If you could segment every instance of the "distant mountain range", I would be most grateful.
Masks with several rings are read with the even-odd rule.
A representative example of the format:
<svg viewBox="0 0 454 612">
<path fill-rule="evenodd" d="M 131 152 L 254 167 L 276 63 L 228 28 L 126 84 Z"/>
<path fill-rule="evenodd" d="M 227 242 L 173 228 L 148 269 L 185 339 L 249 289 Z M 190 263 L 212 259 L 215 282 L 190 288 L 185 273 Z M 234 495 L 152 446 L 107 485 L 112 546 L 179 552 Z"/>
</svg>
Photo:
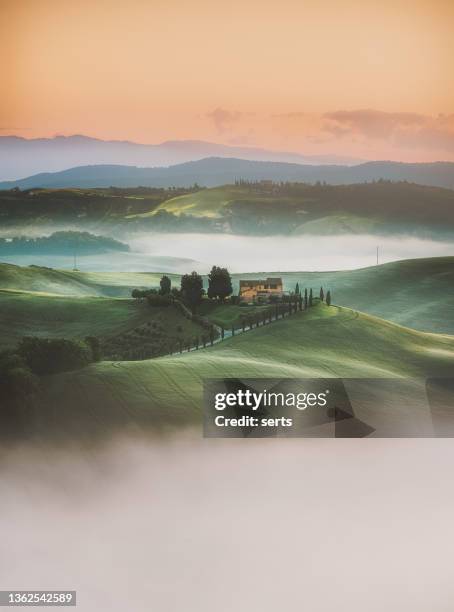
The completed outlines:
<svg viewBox="0 0 454 612">
<path fill-rule="evenodd" d="M 145 168 L 121 165 L 103 165 L 81 166 L 58 172 L 38 174 L 18 180 L 0 183 L 0 189 L 10 189 L 16 187 L 21 189 L 40 188 L 67 188 L 72 187 L 87 188 L 115 186 L 120 187 L 132 187 L 143 186 L 156 187 L 189 186 L 197 183 L 201 186 L 211 187 L 234 183 L 238 178 L 251 181 L 264 180 L 338 184 L 350 184 L 381 180 L 406 181 L 419 184 L 454 189 L 454 162 L 418 163 L 405 163 L 381 161 L 364 163 L 355 166 L 327 165 L 306 165 L 290 163 L 254 161 L 239 159 L 214 157 L 167 167 Z"/>
<path fill-rule="evenodd" d="M 167 166 L 210 157 L 229 157 L 250 160 L 284 162 L 304 164 L 343 164 L 347 165 L 359 163 L 363 160 L 332 155 L 316 156 L 307 156 L 289 152 L 270 151 L 265 149 L 240 146 L 233 146 L 194 140 L 169 141 L 158 144 L 140 144 L 128 141 L 107 141 L 80 135 L 49 138 L 27 139 L 15 136 L 0 136 L 0 180 L 9 180 L 44 172 L 55 172 L 82 165 L 127 165 L 151 167 L 156 166 Z"/>
</svg>

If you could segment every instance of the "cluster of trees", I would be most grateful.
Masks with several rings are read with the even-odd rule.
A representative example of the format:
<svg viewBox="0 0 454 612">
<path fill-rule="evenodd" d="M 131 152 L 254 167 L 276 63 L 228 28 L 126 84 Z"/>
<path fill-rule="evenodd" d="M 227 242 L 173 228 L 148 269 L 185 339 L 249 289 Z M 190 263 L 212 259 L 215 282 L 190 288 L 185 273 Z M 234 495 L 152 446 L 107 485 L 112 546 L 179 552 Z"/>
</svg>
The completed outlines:
<svg viewBox="0 0 454 612">
<path fill-rule="evenodd" d="M 203 285 L 203 278 L 196 271 L 182 276 L 179 288 L 172 287 L 171 279 L 166 275 L 161 278 L 159 289 L 133 289 L 131 295 L 134 299 L 141 300 L 146 299 L 150 305 L 167 305 L 177 300 L 181 300 L 192 310 L 196 310 L 197 306 L 201 303 L 205 293 L 211 299 L 216 299 L 222 302 L 231 294 L 233 290 L 231 276 L 227 269 L 216 266 L 213 266 L 208 276 L 208 291 L 206 293 Z"/>
<path fill-rule="evenodd" d="M 26 411 L 32 404 L 39 389 L 40 377 L 45 375 L 77 369 L 101 359 L 101 352 L 99 340 L 95 337 L 91 336 L 82 341 L 77 340 L 24 337 L 14 349 L 5 350 L 0 353 L 0 401 L 2 424 L 12 431 L 26 416 Z"/>
<path fill-rule="evenodd" d="M 228 270 L 214 265 L 208 275 L 208 288 L 206 293 L 203 284 L 203 278 L 196 271 L 182 276 L 179 288 L 172 287 L 171 279 L 165 275 L 161 277 L 159 289 L 148 289 L 144 290 L 134 289 L 131 294 L 134 299 L 147 299 L 149 304 L 158 306 L 170 304 L 175 301 L 181 301 L 194 312 L 206 294 L 209 299 L 216 300 L 222 303 L 233 293 L 232 279 Z M 283 296 L 282 301 L 288 302 L 295 298 L 303 300 L 305 309 L 313 304 L 314 297 L 312 287 L 309 291 L 305 287 L 303 299 L 298 281 L 293 294 Z M 326 294 L 322 286 L 319 295 L 320 301 L 325 301 L 327 305 L 331 305 L 331 293 L 329 289 Z M 270 302 L 276 302 L 282 299 L 278 296 L 271 295 Z M 239 303 L 238 296 L 231 296 L 231 303 Z"/>
<path fill-rule="evenodd" d="M 18 236 L 10 239 L 4 238 L 0 238 L 0 253 L 9 254 L 63 254 L 71 255 L 76 252 L 80 254 L 93 254 L 104 253 L 110 251 L 129 251 L 129 246 L 126 244 L 109 237 L 99 235 L 95 235 L 88 232 L 70 231 L 59 231 L 47 236 L 39 237 L 35 238 L 26 236 Z"/>
<path fill-rule="evenodd" d="M 309 295 L 306 287 L 304 290 L 304 296 L 303 300 L 305 309 L 309 306 L 309 307 L 313 306 L 314 297 L 312 288 L 310 288 Z M 323 287 L 320 287 L 319 298 L 321 302 L 325 302 L 329 307 L 331 304 L 331 292 L 332 291 L 328 290 L 325 296 L 325 291 Z M 299 287 L 299 283 L 297 281 L 295 288 L 294 295 L 298 296 L 302 295 Z"/>
</svg>

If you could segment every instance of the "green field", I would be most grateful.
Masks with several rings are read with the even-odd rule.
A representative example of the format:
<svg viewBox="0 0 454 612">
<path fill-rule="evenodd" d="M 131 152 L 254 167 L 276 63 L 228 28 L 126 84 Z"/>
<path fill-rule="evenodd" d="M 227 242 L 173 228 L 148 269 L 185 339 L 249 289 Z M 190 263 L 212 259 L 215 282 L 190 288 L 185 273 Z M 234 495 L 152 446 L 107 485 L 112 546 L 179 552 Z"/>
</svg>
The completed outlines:
<svg viewBox="0 0 454 612">
<path fill-rule="evenodd" d="M 0 326 L 1 348 L 13 348 L 23 336 L 82 339 L 87 336 L 95 336 L 101 340 L 103 354 L 110 358 L 133 358 L 138 355 L 168 352 L 171 344 L 173 351 L 180 341 L 185 342 L 201 335 L 201 327 L 187 319 L 175 307 L 157 308 L 148 306 L 147 302 L 139 303 L 133 300 L 121 298 L 71 297 L 28 292 L 22 292 L 0 290 Z"/>
<path fill-rule="evenodd" d="M 158 284 L 160 274 L 96 273 L 67 272 L 43 268 L 0 265 L 0 331 L 4 346 L 12 345 L 23 335 L 79 338 L 88 335 L 99 336 L 114 361 L 105 361 L 80 370 L 45 378 L 31 423 L 34 432 L 88 436 L 110 431 L 112 427 L 162 428 L 200 423 L 202 379 L 206 377 L 405 377 L 450 376 L 454 370 L 454 337 L 409 329 L 382 319 L 407 322 L 417 328 L 454 333 L 454 258 L 435 258 L 397 262 L 363 270 L 319 273 L 281 273 L 287 290 L 293 289 L 296 282 L 303 288 L 312 286 L 316 295 L 320 284 L 332 290 L 334 304 L 352 305 L 354 309 L 318 304 L 307 311 L 236 336 L 205 350 L 138 361 L 123 361 L 149 355 L 147 347 L 163 341 L 152 334 L 165 331 L 175 341 L 182 337 L 196 335 L 201 331 L 173 308 L 154 308 L 117 296 L 128 295 L 133 286 L 149 287 Z M 200 310 L 215 322 L 229 327 L 254 309 L 206 302 Z M 421 395 L 421 386 L 410 389 L 400 400 L 410 410 Z M 396 410 L 393 400 L 383 399 L 383 405 L 391 416 Z M 135 351 L 125 352 L 131 341 L 134 349 L 144 347 L 145 354 L 137 357 Z M 265 276 L 269 273 L 256 273 L 240 277 Z M 365 312 L 379 314 L 384 318 L 376 318 Z"/>
<path fill-rule="evenodd" d="M 184 215 L 196 219 L 219 220 L 218 230 L 242 234 L 272 235 L 309 233 L 314 234 L 376 233 L 389 234 L 448 235 L 453 221 L 453 191 L 428 187 L 402 182 L 379 181 L 374 183 L 336 186 L 328 185 L 310 185 L 301 183 L 273 184 L 233 184 L 204 189 L 166 199 L 148 211 L 139 211 L 128 215 L 128 219 L 151 219 L 161 210 L 176 216 Z"/>
<path fill-rule="evenodd" d="M 251 305 L 246 307 L 241 307 L 238 305 L 234 305 L 218 303 L 210 300 L 205 300 L 199 308 L 198 310 L 199 314 L 208 318 L 216 325 L 229 329 L 233 326 L 236 328 L 241 327 L 243 317 L 249 317 L 261 312 L 270 310 L 270 306 L 255 306 Z"/>
<path fill-rule="evenodd" d="M 143 288 L 158 287 L 162 273 L 146 273 L 82 272 L 33 266 L 24 267 L 11 264 L 0 263 L 0 289 L 6 289 L 18 291 L 29 291 L 78 297 L 90 296 L 99 297 L 130 297 L 132 288 Z M 166 274 L 173 280 L 179 282 L 179 275 Z"/>
<path fill-rule="evenodd" d="M 239 279 L 271 276 L 282 276 L 284 283 L 284 290 L 293 291 L 298 281 L 300 288 L 313 287 L 316 296 L 321 285 L 331 290 L 334 304 L 350 307 L 418 330 L 454 334 L 454 257 L 406 260 L 357 270 L 325 272 L 278 272 L 268 271 L 233 275 L 234 292 L 238 291 Z M 53 293 L 62 295 L 128 297 L 133 287 L 158 287 L 161 274 L 153 273 L 91 273 L 55 270 L 35 267 L 22 267 L 0 263 L 0 288 L 7 289 Z M 228 311 L 222 305 L 219 311 L 212 313 L 215 320 L 224 321 L 226 325 L 231 324 L 232 318 L 237 316 L 239 309 Z M 179 284 L 179 275 L 170 275 L 173 284 Z"/>
<path fill-rule="evenodd" d="M 211 348 L 181 355 L 137 362 L 103 362 L 78 371 L 54 376 L 46 380 L 36 413 L 35 431 L 53 431 L 57 436 L 63 433 L 84 436 L 109 432 L 111 427 L 140 429 L 150 426 L 157 429 L 201 423 L 202 379 L 209 377 L 350 377 L 369 378 L 451 376 L 454 368 L 454 337 L 421 333 L 348 309 L 318 305 L 308 311 L 229 339 Z M 412 397 L 404 397 L 403 406 L 412 411 Z"/>
<path fill-rule="evenodd" d="M 255 183 L 229 184 L 213 188 L 169 189 L 137 188 L 127 189 L 43 189 L 19 191 L 0 191 L 0 212 L 4 236 L 20 227 L 35 233 L 50 228 L 87 230 L 97 233 L 116 233 L 142 231 L 146 228 L 158 231 L 207 232 L 224 232 L 243 235 L 288 235 L 306 233 L 325 235 L 368 232 L 394 235 L 398 234 L 452 238 L 454 223 L 454 191 L 406 182 L 379 181 L 346 185 L 309 184 L 305 183 L 269 183 L 260 181 Z"/>
<path fill-rule="evenodd" d="M 229 185 L 221 187 L 208 189 L 204 189 L 200 191 L 168 199 L 160 204 L 154 211 L 137 215 L 137 217 L 148 217 L 153 215 L 157 210 L 164 210 L 170 213 L 177 214 L 189 214 L 195 217 L 207 217 L 212 218 L 222 216 L 225 207 L 232 202 L 246 198 L 251 198 L 255 201 L 256 199 L 247 188 Z"/>
</svg>

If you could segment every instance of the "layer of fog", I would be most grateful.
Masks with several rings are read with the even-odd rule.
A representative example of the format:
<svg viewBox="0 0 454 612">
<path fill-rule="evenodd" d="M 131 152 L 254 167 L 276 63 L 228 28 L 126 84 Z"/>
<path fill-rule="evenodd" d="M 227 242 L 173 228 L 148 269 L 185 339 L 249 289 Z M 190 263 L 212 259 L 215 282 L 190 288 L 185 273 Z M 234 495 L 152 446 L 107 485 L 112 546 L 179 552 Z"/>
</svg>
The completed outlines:
<svg viewBox="0 0 454 612">
<path fill-rule="evenodd" d="M 77 256 L 77 268 L 83 271 L 140 271 L 186 273 L 195 269 L 201 273 L 207 273 L 213 264 L 229 267 L 232 272 L 289 271 L 318 271 L 352 269 L 375 265 L 378 245 L 380 263 L 413 258 L 454 255 L 454 243 L 399 236 L 391 237 L 364 235 L 323 236 L 309 235 L 294 237 L 273 236 L 261 237 L 239 236 L 224 234 L 149 234 L 130 236 L 128 241 L 132 249 L 132 253 L 110 253 L 103 255 Z M 28 255 L 3 257 L 3 261 L 24 265 L 32 264 L 72 270 L 74 264 L 73 257 L 63 256 Z"/>
<path fill-rule="evenodd" d="M 62 453 L 21 448 L 2 455 L 0 533 L 3 551 L 0 570 L 2 589 L 78 589 L 78 609 L 87 612 L 111 611 L 208 612 L 286 611 L 343 612 L 443 612 L 451 609 L 454 595 L 454 571 L 452 567 L 454 492 L 452 481 L 454 446 L 450 440 L 202 440 L 196 434 L 166 442 L 120 441 L 99 451 Z"/>
</svg>

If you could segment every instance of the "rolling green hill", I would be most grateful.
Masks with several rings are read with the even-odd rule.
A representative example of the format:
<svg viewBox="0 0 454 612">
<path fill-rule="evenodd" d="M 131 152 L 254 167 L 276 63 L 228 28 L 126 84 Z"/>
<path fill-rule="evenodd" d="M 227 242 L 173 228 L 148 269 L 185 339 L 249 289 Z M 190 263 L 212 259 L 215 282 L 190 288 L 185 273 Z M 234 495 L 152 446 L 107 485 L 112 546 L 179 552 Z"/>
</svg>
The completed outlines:
<svg viewBox="0 0 454 612">
<path fill-rule="evenodd" d="M 337 377 L 382 378 L 406 377 L 451 376 L 454 368 L 454 337 L 421 333 L 348 309 L 319 305 L 308 311 L 229 339 L 211 348 L 181 355 L 138 362 L 102 362 L 79 371 L 53 376 L 45 381 L 35 416 L 35 431 L 76 436 L 86 436 L 107 433 L 115 426 L 121 429 L 150 427 L 159 429 L 201 424 L 202 381 L 206 377 Z M 409 417 L 416 408 L 423 383 L 409 382 L 408 392 L 400 400 L 399 408 Z M 392 420 L 395 396 L 384 408 Z"/>
<path fill-rule="evenodd" d="M 261 180 L 253 183 L 230 184 L 202 189 L 195 185 L 189 189 L 117 189 L 30 189 L 26 191 L 0 191 L 0 215 L 4 232 L 17 231 L 18 227 L 36 232 L 41 228 L 82 229 L 98 233 L 115 232 L 120 238 L 123 232 L 164 231 L 187 232 L 223 232 L 245 235 L 285 235 L 311 233 L 335 234 L 362 233 L 398 234 L 452 238 L 454 230 L 454 190 L 406 182 L 378 181 L 345 185 L 312 184 Z"/>
<path fill-rule="evenodd" d="M 454 191 L 406 183 L 379 182 L 373 183 L 340 186 L 293 183 L 284 184 L 261 182 L 254 184 L 237 184 L 205 189 L 167 199 L 149 212 L 141 212 L 129 215 L 129 219 L 137 218 L 148 219 L 164 211 L 173 215 L 189 215 L 196 218 L 218 219 L 220 228 L 238 234 L 295 234 L 396 233 L 426 235 L 452 232 L 454 217 L 453 213 Z"/>
<path fill-rule="evenodd" d="M 0 263 L 0 289 L 5 289 L 17 291 L 29 291 L 60 295 L 80 297 L 89 296 L 130 297 L 132 288 L 146 288 L 159 286 L 159 281 L 163 274 L 155 273 L 82 272 L 66 270 L 57 270 L 50 268 L 35 266 L 23 267 L 11 264 Z M 170 278 L 175 279 L 179 282 L 179 276 L 167 274 Z"/>
<path fill-rule="evenodd" d="M 21 336 L 32 335 L 46 337 L 83 338 L 88 335 L 103 336 L 120 333 L 130 328 L 144 323 L 152 317 L 151 309 L 144 304 L 138 305 L 131 299 L 84 297 L 76 298 L 12 291 L 0 291 L 0 332 L 3 346 L 14 345 Z"/>
<path fill-rule="evenodd" d="M 300 287 L 313 287 L 317 296 L 321 284 L 326 289 L 331 289 L 333 303 L 345 306 L 423 331 L 454 334 L 454 257 L 444 257 L 398 261 L 383 265 L 348 271 L 279 273 L 273 272 L 272 276 L 282 276 L 286 290 L 294 290 L 297 281 Z M 257 276 L 253 274 L 240 276 L 244 278 Z"/>
<path fill-rule="evenodd" d="M 356 270 L 325 272 L 261 272 L 233 275 L 234 291 L 238 291 L 239 279 L 272 276 L 282 276 L 285 290 L 292 291 L 298 281 L 300 288 L 312 287 L 316 295 L 321 285 L 331 290 L 334 303 L 378 316 L 385 319 L 423 331 L 454 334 L 454 257 L 442 257 L 399 261 L 377 266 Z M 158 287 L 161 274 L 149 273 L 91 273 L 55 270 L 35 267 L 22 267 L 0 263 L 0 289 L 32 291 L 84 297 L 92 296 L 129 297 L 132 287 Z M 226 313 L 224 307 L 211 309 L 213 318 L 228 325 L 232 319 L 230 312 Z M 173 284 L 179 284 L 179 275 L 170 275 Z"/>
<path fill-rule="evenodd" d="M 71 297 L 20 291 L 0 290 L 0 326 L 1 348 L 13 348 L 23 336 L 34 336 L 50 338 L 69 338 L 82 339 L 87 336 L 96 336 L 101 340 L 103 354 L 115 358 L 134 358 L 146 349 L 148 355 L 168 352 L 167 343 L 178 344 L 179 339 L 185 341 L 201 334 L 201 327 L 186 319 L 176 307 L 151 307 L 144 303 L 138 303 L 131 299 L 95 297 Z"/>
</svg>

